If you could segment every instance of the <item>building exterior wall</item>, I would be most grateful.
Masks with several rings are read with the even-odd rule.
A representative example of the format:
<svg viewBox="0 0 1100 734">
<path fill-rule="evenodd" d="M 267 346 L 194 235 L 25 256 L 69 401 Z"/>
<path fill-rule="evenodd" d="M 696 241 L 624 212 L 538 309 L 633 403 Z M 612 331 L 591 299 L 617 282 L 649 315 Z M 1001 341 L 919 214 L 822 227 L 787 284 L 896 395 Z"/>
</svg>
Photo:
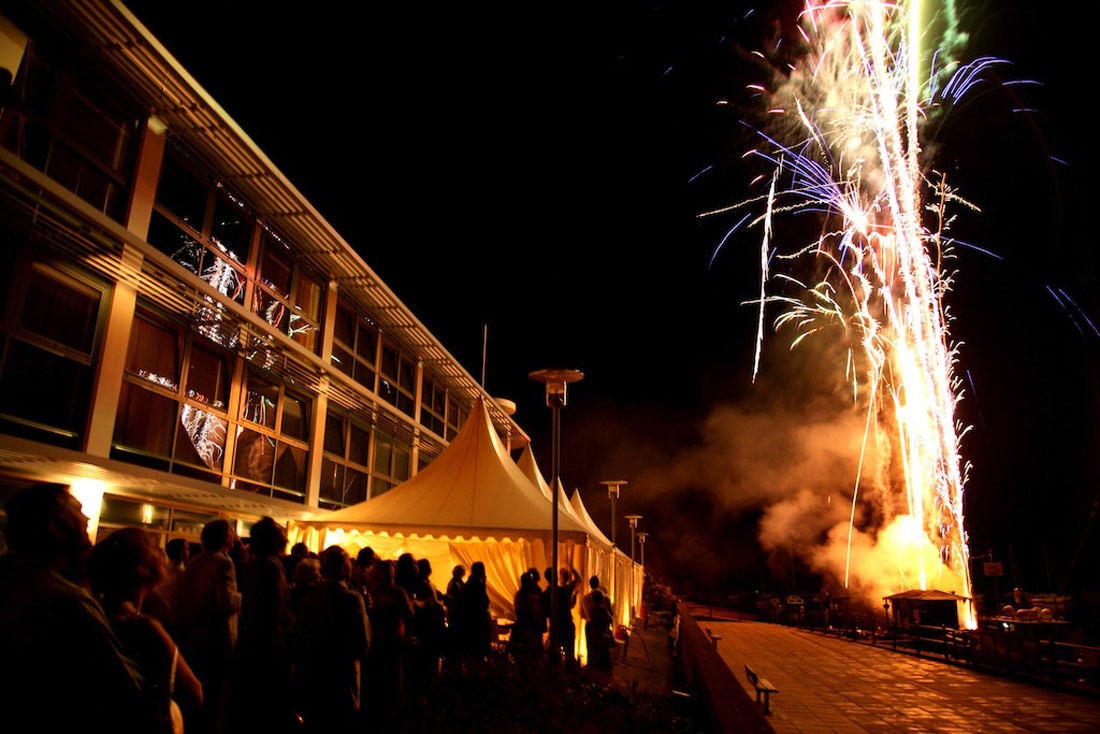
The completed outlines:
<svg viewBox="0 0 1100 734">
<path fill-rule="evenodd" d="M 103 499 L 95 518 L 101 531 L 132 523 L 167 536 L 193 537 L 212 516 L 234 517 L 243 527 L 263 514 L 286 521 L 376 497 L 410 477 L 439 454 L 464 420 L 481 388 L 240 130 L 125 9 L 116 4 L 83 0 L 69 3 L 15 2 L 0 20 L 5 37 L 26 39 L 21 52 L 0 56 L 13 78 L 0 109 L 0 492 L 40 480 L 78 484 L 90 507 Z M 507 444 L 524 445 L 527 436 L 498 408 L 493 421 Z"/>
</svg>

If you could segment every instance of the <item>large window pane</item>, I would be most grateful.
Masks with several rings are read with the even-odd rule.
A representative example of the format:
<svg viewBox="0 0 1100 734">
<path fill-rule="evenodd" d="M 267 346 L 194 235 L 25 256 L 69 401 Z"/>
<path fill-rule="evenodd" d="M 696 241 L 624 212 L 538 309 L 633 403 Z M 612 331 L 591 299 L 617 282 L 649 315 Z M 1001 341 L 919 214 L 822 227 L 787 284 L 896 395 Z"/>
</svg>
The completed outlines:
<svg viewBox="0 0 1100 734">
<path fill-rule="evenodd" d="M 135 318 L 133 322 L 126 367 L 128 371 L 146 380 L 174 390 L 178 387 L 177 367 L 178 363 L 178 337 L 176 332 L 167 329 L 141 318 Z"/>
<path fill-rule="evenodd" d="M 334 326 L 334 337 L 350 347 L 354 346 L 355 315 L 341 304 L 338 304 Z"/>
<path fill-rule="evenodd" d="M 184 404 L 180 414 L 181 429 L 177 433 L 175 459 L 192 464 L 202 465 L 221 472 L 223 460 L 226 435 L 228 428 L 227 421 L 212 413 Z"/>
<path fill-rule="evenodd" d="M 253 303 L 253 310 L 269 324 L 281 331 L 285 329 L 287 321 L 287 309 L 284 304 L 261 287 L 257 286 L 254 288 Z"/>
<path fill-rule="evenodd" d="M 292 271 L 292 265 L 285 255 L 278 248 L 281 247 L 268 238 L 266 244 L 260 272 L 260 280 L 284 297 L 289 297 Z"/>
<path fill-rule="evenodd" d="M 154 212 L 150 221 L 150 227 L 147 236 L 148 243 L 152 245 L 188 270 L 196 275 L 200 273 L 203 248 L 198 242 L 158 212 Z"/>
<path fill-rule="evenodd" d="M 22 326 L 28 330 L 86 354 L 90 354 L 94 340 L 99 307 L 99 295 L 98 291 L 79 289 L 34 267 L 31 271 L 21 322 Z"/>
<path fill-rule="evenodd" d="M 305 491 L 308 452 L 304 449 L 299 448 L 280 442 L 277 446 L 276 455 L 274 485 L 300 492 Z"/>
<path fill-rule="evenodd" d="M 266 484 L 271 483 L 275 452 L 274 440 L 269 437 L 242 427 L 238 427 L 238 432 L 234 468 L 235 474 L 243 478 Z"/>
<path fill-rule="evenodd" d="M 339 416 L 329 413 L 326 418 L 324 441 L 324 450 L 343 457 L 344 453 L 344 420 Z"/>
<path fill-rule="evenodd" d="M 369 435 L 368 431 L 352 423 L 351 430 L 351 438 L 348 455 L 348 459 L 363 466 L 369 466 Z"/>
<path fill-rule="evenodd" d="M 222 248 L 227 255 L 239 263 L 247 262 L 252 230 L 252 223 L 240 206 L 226 200 L 219 196 L 215 203 L 211 233 L 211 239 Z"/>
<path fill-rule="evenodd" d="M 390 439 L 382 437 L 380 434 L 376 434 L 375 447 L 375 458 L 373 470 L 378 473 L 386 475 L 391 475 L 392 458 L 392 444 Z"/>
<path fill-rule="evenodd" d="M 243 303 L 246 285 L 245 275 L 226 259 L 207 247 L 203 254 L 201 278 L 216 290 L 239 303 Z"/>
<path fill-rule="evenodd" d="M 299 272 L 295 296 L 294 305 L 312 319 L 317 320 L 320 316 L 322 287 L 319 282 L 304 273 Z"/>
<path fill-rule="evenodd" d="M 128 382 L 124 382 L 120 396 L 119 407 L 115 422 L 114 443 L 118 445 L 165 457 L 170 456 L 177 408 L 177 402 Z"/>
<path fill-rule="evenodd" d="M 352 373 L 355 361 L 351 354 L 339 346 L 334 343 L 331 357 L 332 365 L 349 376 L 353 374 Z M 374 387 L 372 382 L 368 387 Z"/>
<path fill-rule="evenodd" d="M 303 440 L 308 440 L 308 423 L 309 403 L 306 399 L 287 394 L 284 397 L 281 432 L 284 435 Z"/>
<path fill-rule="evenodd" d="M 338 503 L 342 502 L 344 473 L 345 469 L 342 465 L 336 463 L 326 458 L 322 462 L 319 494 L 321 498 L 327 499 Z"/>
<path fill-rule="evenodd" d="M 271 428 L 275 427 L 276 411 L 279 387 L 253 373 L 249 373 L 243 413 L 243 418 L 252 422 Z"/>
<path fill-rule="evenodd" d="M 367 500 L 367 475 L 349 468 L 346 470 L 345 483 L 345 488 L 343 502 L 347 505 L 353 505 Z"/>
<path fill-rule="evenodd" d="M 215 408 L 224 408 L 227 400 L 227 371 L 225 358 L 214 352 L 201 347 L 197 343 L 192 346 L 187 381 L 187 397 Z"/>
<path fill-rule="evenodd" d="M 166 208 L 197 231 L 201 232 L 207 197 L 207 186 L 171 156 L 167 155 L 164 159 L 157 195 L 157 202 Z"/>
<path fill-rule="evenodd" d="M 17 339 L 11 339 L 0 377 L 0 412 L 77 434 L 82 433 L 87 414 L 90 395 L 91 369 L 85 365 L 66 359 Z"/>
</svg>

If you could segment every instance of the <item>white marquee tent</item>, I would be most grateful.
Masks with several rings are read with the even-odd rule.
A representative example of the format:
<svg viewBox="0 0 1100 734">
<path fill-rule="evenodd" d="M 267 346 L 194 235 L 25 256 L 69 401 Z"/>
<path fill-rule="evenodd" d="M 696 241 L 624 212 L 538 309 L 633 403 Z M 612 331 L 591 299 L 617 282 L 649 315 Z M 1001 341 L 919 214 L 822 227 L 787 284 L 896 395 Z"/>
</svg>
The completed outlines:
<svg viewBox="0 0 1100 734">
<path fill-rule="evenodd" d="M 479 401 L 459 433 L 440 456 L 409 480 L 377 498 L 291 525 L 292 540 L 302 540 L 314 551 L 337 543 L 354 555 L 361 548 L 370 546 L 380 557 L 392 559 L 406 552 L 431 561 L 435 586 L 445 588 L 454 565 L 461 564 L 468 569 L 475 560 L 485 563 L 492 614 L 497 617 L 513 619 L 513 600 L 522 573 L 529 568 L 544 569 L 550 565 L 551 517 L 550 492 L 530 455 L 526 472 L 512 460 L 493 427 L 483 404 Z M 563 491 L 559 508 L 559 565 L 576 569 L 585 587 L 589 576 L 598 574 L 605 585 L 612 586 L 612 595 L 624 601 L 630 593 L 630 559 L 613 548 L 591 520 L 576 494 L 573 502 L 565 502 Z M 616 604 L 618 623 L 628 624 L 629 604 Z M 641 568 L 635 567 L 635 599 L 641 596 Z M 582 639 L 577 607 L 575 611 L 579 643 Z"/>
</svg>

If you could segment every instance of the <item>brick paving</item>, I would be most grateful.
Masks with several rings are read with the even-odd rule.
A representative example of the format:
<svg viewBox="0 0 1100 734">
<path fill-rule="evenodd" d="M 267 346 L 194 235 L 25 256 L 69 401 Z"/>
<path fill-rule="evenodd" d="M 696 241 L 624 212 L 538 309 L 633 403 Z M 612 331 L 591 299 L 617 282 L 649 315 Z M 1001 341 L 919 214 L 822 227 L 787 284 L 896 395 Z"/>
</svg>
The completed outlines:
<svg viewBox="0 0 1100 734">
<path fill-rule="evenodd" d="M 746 692 L 755 699 L 755 693 L 745 679 L 744 664 L 748 664 L 762 677 L 769 679 L 780 692 L 771 696 L 772 715 L 767 718 L 778 734 L 933 732 L 941 733 L 1002 732 L 1100 732 L 1100 701 L 988 675 L 934 661 L 773 624 L 709 620 L 704 624 L 721 637 L 717 650 Z"/>
</svg>

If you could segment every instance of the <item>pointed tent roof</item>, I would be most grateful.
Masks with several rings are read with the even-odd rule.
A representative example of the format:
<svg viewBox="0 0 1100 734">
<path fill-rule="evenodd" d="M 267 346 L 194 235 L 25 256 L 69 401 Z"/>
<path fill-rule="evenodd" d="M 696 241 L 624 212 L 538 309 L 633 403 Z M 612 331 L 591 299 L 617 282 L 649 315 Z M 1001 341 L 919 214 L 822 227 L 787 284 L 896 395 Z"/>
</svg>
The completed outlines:
<svg viewBox="0 0 1100 734">
<path fill-rule="evenodd" d="M 408 534 L 457 535 L 468 537 L 519 537 L 550 532 L 550 509 L 548 500 L 511 459 L 491 423 L 483 401 L 479 399 L 459 433 L 440 455 L 414 477 L 379 497 L 305 521 L 306 525 L 342 528 L 359 528 Z M 590 535 L 590 530 L 571 516 L 561 515 L 559 522 L 559 532 Z"/>
<path fill-rule="evenodd" d="M 580 518 L 592 537 L 596 540 L 608 546 L 612 545 L 611 541 L 602 532 L 591 517 L 584 504 L 578 489 L 575 489 L 570 502 L 576 514 Z"/>
<path fill-rule="evenodd" d="M 528 479 L 540 489 L 547 501 L 551 499 L 551 491 L 540 470 L 534 457 L 530 444 L 528 444 L 522 453 L 517 465 Z M 568 501 L 560 480 L 557 481 L 559 509 L 559 524 L 561 514 L 569 515 L 579 526 L 588 528 L 581 517 L 577 515 L 572 505 Z"/>
</svg>

